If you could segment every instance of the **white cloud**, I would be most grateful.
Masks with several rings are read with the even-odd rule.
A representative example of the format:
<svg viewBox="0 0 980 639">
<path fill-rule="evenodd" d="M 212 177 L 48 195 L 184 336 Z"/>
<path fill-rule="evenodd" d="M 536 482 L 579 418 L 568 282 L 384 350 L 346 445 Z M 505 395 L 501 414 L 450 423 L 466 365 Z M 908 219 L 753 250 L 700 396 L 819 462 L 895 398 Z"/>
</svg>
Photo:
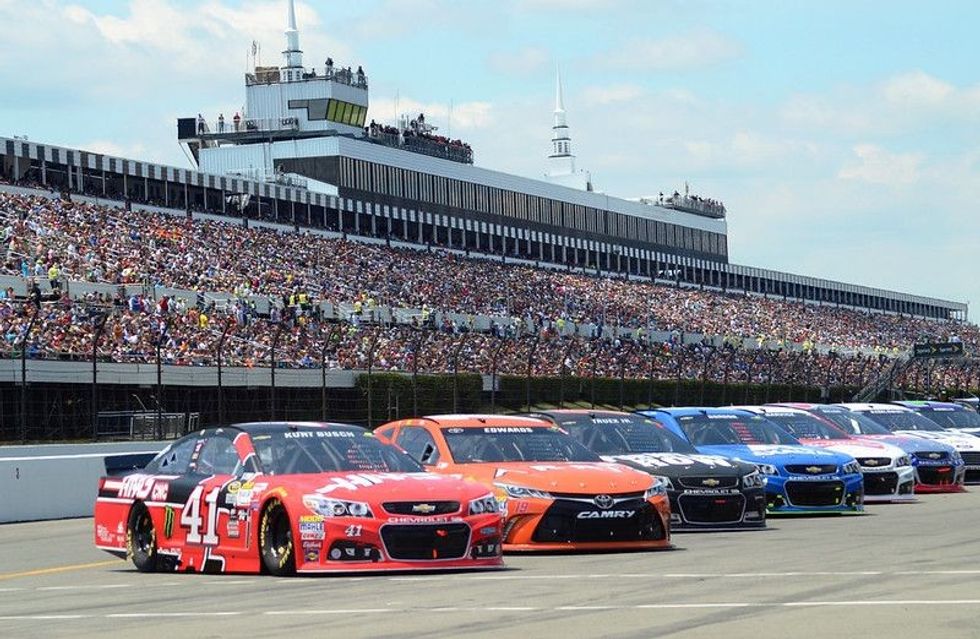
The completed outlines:
<svg viewBox="0 0 980 639">
<path fill-rule="evenodd" d="M 789 98 L 780 110 L 780 117 L 787 125 L 799 127 L 820 127 L 839 134 L 861 136 L 906 134 L 932 127 L 949 119 L 973 121 L 980 106 L 980 84 L 961 88 L 921 71 L 911 71 L 895 75 L 880 82 L 862 87 L 843 86 L 825 94 L 798 94 Z"/>
<path fill-rule="evenodd" d="M 618 48 L 597 55 L 593 61 L 598 65 L 607 69 L 662 71 L 686 70 L 711 66 L 734 59 L 740 56 L 743 50 L 740 44 L 729 37 L 711 29 L 702 28 L 696 30 L 657 39 L 653 38 L 639 38 L 630 40 Z"/>
<path fill-rule="evenodd" d="M 599 86 L 587 87 L 583 92 L 584 103 L 586 106 L 595 105 L 604 105 L 622 102 L 630 102 L 642 96 L 646 92 L 641 86 L 630 84 L 619 84 L 608 86 Z"/>
<path fill-rule="evenodd" d="M 878 146 L 871 144 L 860 144 L 855 146 L 853 150 L 856 161 L 852 161 L 842 167 L 838 174 L 841 179 L 848 180 L 855 180 L 894 187 L 899 186 L 906 186 L 916 183 L 919 178 L 919 166 L 922 160 L 921 156 L 914 154 L 898 154 L 890 153 Z"/>
<path fill-rule="evenodd" d="M 495 72 L 508 75 L 531 75 L 553 66 L 553 59 L 550 53 L 541 47 L 525 47 L 515 51 L 496 51 L 489 54 L 487 61 L 488 67 Z"/>
<path fill-rule="evenodd" d="M 896 76 L 886 81 L 881 85 L 880 90 L 887 102 L 902 106 L 923 106 L 940 105 L 956 94 L 956 89 L 951 84 L 929 75 L 920 70 Z"/>
<path fill-rule="evenodd" d="M 389 123 L 395 120 L 397 114 L 404 114 L 414 117 L 420 113 L 424 113 L 427 122 L 439 126 L 439 133 L 449 135 L 451 126 L 454 138 L 456 129 L 470 130 L 489 127 L 493 121 L 493 106 L 487 102 L 469 102 L 453 104 L 450 117 L 450 105 L 441 103 L 424 103 L 408 97 L 400 97 L 397 101 L 393 98 L 382 97 L 371 99 L 368 117 L 381 122 Z"/>
</svg>

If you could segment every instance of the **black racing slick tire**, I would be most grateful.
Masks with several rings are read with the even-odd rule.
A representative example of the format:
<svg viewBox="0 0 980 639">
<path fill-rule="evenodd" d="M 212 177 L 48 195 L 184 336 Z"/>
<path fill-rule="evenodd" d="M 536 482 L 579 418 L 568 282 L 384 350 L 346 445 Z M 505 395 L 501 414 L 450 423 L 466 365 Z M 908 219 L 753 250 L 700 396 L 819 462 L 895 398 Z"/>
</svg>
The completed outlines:
<svg viewBox="0 0 980 639">
<path fill-rule="evenodd" d="M 259 530 L 259 549 L 263 566 L 268 573 L 275 576 L 289 576 L 295 574 L 295 545 L 293 539 L 291 523 L 284 505 L 277 499 L 268 504 L 262 512 Z"/>
<path fill-rule="evenodd" d="M 142 502 L 136 502 L 130 512 L 128 524 L 126 541 L 127 545 L 127 554 L 131 559 L 138 570 L 142 572 L 155 572 L 159 570 L 159 556 L 157 551 L 156 534 L 152 518 L 148 509 Z"/>
</svg>

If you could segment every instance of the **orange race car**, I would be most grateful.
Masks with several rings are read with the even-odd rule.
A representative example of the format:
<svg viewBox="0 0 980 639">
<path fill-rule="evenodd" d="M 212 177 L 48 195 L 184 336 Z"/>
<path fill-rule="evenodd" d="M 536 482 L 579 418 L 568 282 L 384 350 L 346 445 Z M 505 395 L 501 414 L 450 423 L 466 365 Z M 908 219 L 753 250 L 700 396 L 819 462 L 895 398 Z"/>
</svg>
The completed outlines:
<svg viewBox="0 0 980 639">
<path fill-rule="evenodd" d="M 479 415 L 443 415 L 403 420 L 387 424 L 374 431 L 379 438 L 395 443 L 431 471 L 479 481 L 493 488 L 505 520 L 502 538 L 505 551 L 660 549 L 670 547 L 670 511 L 664 483 L 648 474 L 617 464 L 604 462 L 551 422 L 527 417 Z"/>
</svg>

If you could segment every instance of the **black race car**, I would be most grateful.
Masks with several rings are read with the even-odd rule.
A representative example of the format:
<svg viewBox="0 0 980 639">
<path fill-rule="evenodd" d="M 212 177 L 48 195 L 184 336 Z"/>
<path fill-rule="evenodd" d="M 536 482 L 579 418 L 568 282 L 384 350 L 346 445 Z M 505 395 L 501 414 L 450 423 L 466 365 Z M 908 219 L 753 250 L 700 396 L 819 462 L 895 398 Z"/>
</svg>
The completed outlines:
<svg viewBox="0 0 980 639">
<path fill-rule="evenodd" d="M 766 519 L 765 478 L 753 464 L 720 456 L 701 454 L 691 445 L 654 420 L 637 414 L 611 411 L 581 410 L 554 410 L 530 414 L 551 421 L 605 460 L 625 464 L 659 477 L 666 482 L 670 500 L 672 528 L 676 530 L 709 530 L 764 527 Z"/>
</svg>

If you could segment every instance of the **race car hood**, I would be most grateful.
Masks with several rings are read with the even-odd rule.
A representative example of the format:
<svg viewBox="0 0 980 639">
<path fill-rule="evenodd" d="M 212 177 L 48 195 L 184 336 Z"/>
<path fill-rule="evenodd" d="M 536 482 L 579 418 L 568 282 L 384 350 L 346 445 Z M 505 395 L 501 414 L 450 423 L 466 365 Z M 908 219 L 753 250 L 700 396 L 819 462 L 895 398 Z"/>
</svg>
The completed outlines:
<svg viewBox="0 0 980 639">
<path fill-rule="evenodd" d="M 944 443 L 954 447 L 957 451 L 964 452 L 980 452 L 980 437 L 964 433 L 949 431 L 895 431 L 897 434 Z"/>
<path fill-rule="evenodd" d="M 835 463 L 842 465 L 852 461 L 850 456 L 832 451 L 804 446 L 786 445 L 756 445 L 730 444 L 728 445 L 706 445 L 697 447 L 703 452 L 737 458 L 744 461 L 777 465 L 796 464 L 822 464 Z"/>
<path fill-rule="evenodd" d="M 690 476 L 743 476 L 754 471 L 755 466 L 718 455 L 669 453 L 641 453 L 639 454 L 605 455 L 601 457 L 606 461 L 619 463 L 654 475 L 675 478 Z"/>
<path fill-rule="evenodd" d="M 279 486 L 290 492 L 294 489 L 301 494 L 315 493 L 329 498 L 367 502 L 427 500 L 443 500 L 462 501 L 479 498 L 488 492 L 485 486 L 452 477 L 427 473 L 399 473 L 362 472 L 358 473 L 339 473 L 262 477 L 256 478 L 256 484 L 260 481 Z"/>
<path fill-rule="evenodd" d="M 596 462 L 509 462 L 468 464 L 459 467 L 464 477 L 473 479 L 488 485 L 497 483 L 508 484 L 549 492 L 594 494 L 635 492 L 644 491 L 651 487 L 655 481 L 649 474 L 637 471 L 619 464 Z"/>
<path fill-rule="evenodd" d="M 855 435 L 855 438 L 870 442 L 882 442 L 899 448 L 907 453 L 923 453 L 927 452 L 940 451 L 950 453 L 956 449 L 948 444 L 937 441 L 930 441 L 922 438 L 897 435 Z"/>
<path fill-rule="evenodd" d="M 817 447 L 842 453 L 855 458 L 887 457 L 894 461 L 905 454 L 901 448 L 882 442 L 865 441 L 854 439 L 825 440 L 821 439 L 801 439 L 801 443 L 807 446 Z"/>
</svg>

